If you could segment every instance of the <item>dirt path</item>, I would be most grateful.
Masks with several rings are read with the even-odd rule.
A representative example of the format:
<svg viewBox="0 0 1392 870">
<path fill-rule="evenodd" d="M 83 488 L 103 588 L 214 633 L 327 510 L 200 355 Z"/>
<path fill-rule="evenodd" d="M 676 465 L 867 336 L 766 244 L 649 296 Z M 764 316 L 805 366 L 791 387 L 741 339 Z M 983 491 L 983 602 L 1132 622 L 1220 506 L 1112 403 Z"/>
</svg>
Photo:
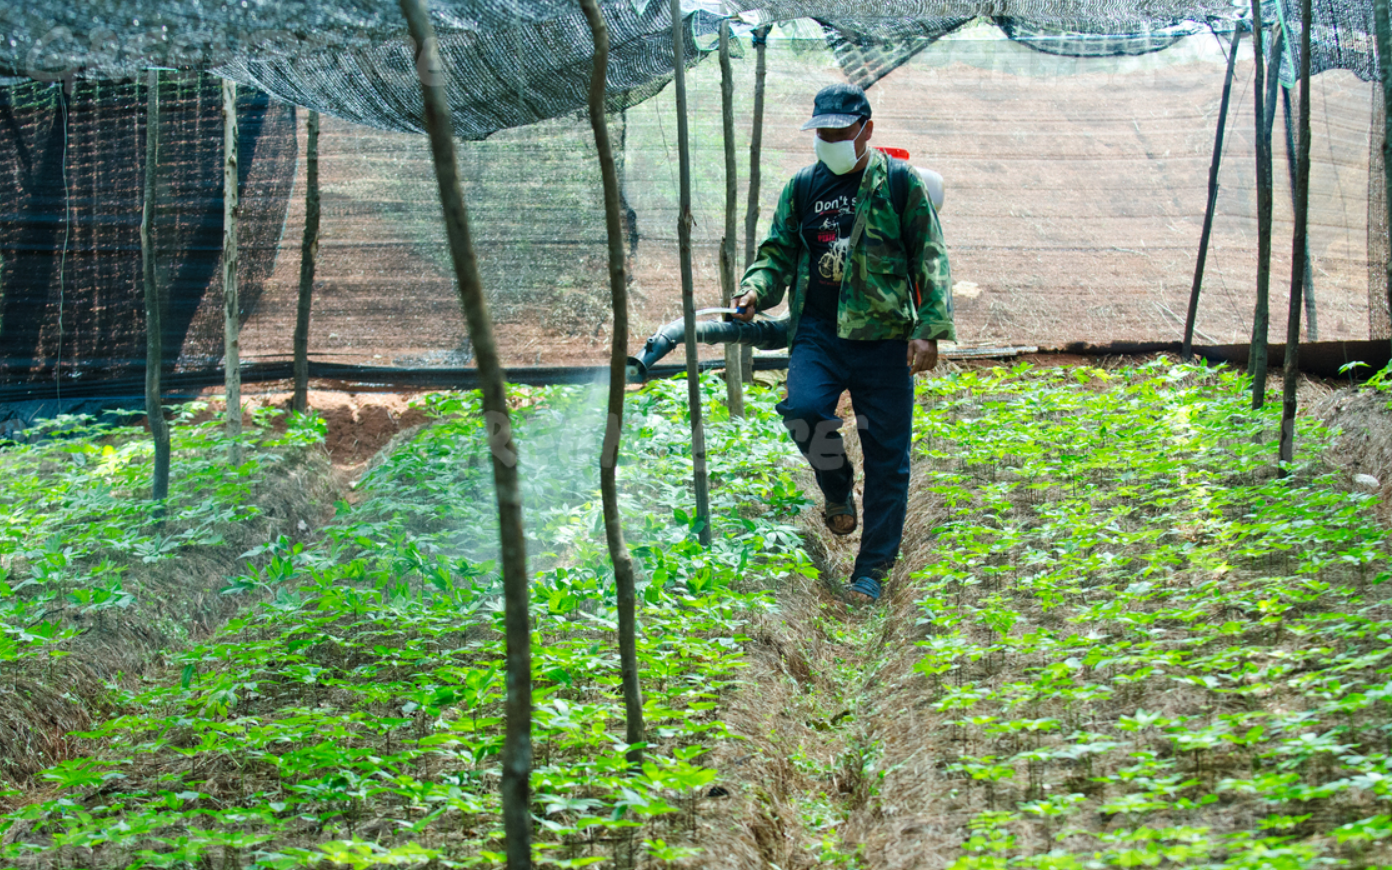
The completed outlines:
<svg viewBox="0 0 1392 870">
<path fill-rule="evenodd" d="M 912 598 L 907 589 L 908 568 L 926 542 L 918 539 L 942 510 L 921 487 L 914 486 L 905 554 L 878 607 L 853 607 L 841 599 L 839 591 L 852 566 L 861 536 L 833 537 L 821 524 L 820 504 L 806 508 L 799 523 L 820 579 L 793 576 L 777 591 L 778 609 L 752 629 L 745 686 L 733 700 L 724 720 L 740 739 L 722 744 L 712 764 L 724 774 L 711 795 L 699 839 L 706 849 L 696 865 L 713 868 L 777 867 L 786 870 L 797 868 L 866 866 L 868 849 L 884 850 L 883 828 L 900 809 L 881 794 L 885 743 L 899 741 L 899 687 L 914 675 Z M 848 401 L 842 408 L 849 455 L 859 464 L 859 446 Z M 817 493 L 810 474 L 798 469 L 803 492 Z M 932 757 L 930 747 L 920 746 L 915 757 Z M 961 839 L 944 839 L 943 845 L 955 847 Z"/>
</svg>

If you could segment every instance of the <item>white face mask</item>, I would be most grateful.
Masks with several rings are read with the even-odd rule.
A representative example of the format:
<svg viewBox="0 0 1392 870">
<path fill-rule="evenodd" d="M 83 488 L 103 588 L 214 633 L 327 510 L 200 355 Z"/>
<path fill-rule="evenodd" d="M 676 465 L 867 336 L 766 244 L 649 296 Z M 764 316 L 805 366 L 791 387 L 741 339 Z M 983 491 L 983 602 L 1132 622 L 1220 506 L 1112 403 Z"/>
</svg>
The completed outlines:
<svg viewBox="0 0 1392 870">
<path fill-rule="evenodd" d="M 859 161 L 859 155 L 857 155 L 855 138 L 834 142 L 826 142 L 818 136 L 814 136 L 814 151 L 816 156 L 832 172 L 837 175 L 843 175 L 851 172 Z"/>
</svg>

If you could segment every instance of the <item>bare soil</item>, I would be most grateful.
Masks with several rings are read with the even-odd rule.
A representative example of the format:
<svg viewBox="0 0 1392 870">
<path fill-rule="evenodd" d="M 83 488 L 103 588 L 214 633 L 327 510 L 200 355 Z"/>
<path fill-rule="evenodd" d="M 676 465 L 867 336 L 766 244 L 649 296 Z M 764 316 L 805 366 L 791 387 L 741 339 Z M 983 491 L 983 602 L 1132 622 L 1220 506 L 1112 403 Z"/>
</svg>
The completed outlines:
<svg viewBox="0 0 1392 870">
<path fill-rule="evenodd" d="M 1392 397 L 1386 392 L 1339 390 L 1330 393 L 1311 405 L 1309 412 L 1323 421 L 1338 433 L 1326 458 L 1350 476 L 1350 489 L 1373 493 L 1379 497 L 1378 511 L 1383 522 L 1392 525 Z"/>
</svg>

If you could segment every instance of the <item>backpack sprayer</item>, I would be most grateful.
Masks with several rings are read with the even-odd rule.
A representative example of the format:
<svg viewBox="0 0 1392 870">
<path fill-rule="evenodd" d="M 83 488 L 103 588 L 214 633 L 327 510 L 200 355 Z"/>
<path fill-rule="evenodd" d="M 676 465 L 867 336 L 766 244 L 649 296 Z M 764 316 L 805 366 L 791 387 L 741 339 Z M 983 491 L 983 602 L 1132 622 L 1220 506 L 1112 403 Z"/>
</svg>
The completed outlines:
<svg viewBox="0 0 1392 870">
<path fill-rule="evenodd" d="M 694 313 L 697 317 L 720 315 L 722 319 L 697 322 L 695 340 L 709 344 L 735 343 L 765 350 L 786 349 L 788 342 L 787 318 L 768 319 L 746 322 L 729 319 L 731 315 L 743 312 L 733 308 L 705 308 Z M 645 342 L 643 350 L 635 357 L 629 357 L 626 367 L 626 380 L 630 383 L 644 383 L 652 366 L 685 340 L 685 319 L 677 319 L 663 326 Z M 944 201 L 944 181 L 939 173 L 920 167 L 913 167 L 923 181 L 935 209 L 941 209 Z M 889 156 L 908 161 L 909 151 L 896 148 L 877 148 Z"/>
<path fill-rule="evenodd" d="M 913 168 L 924 182 L 930 199 L 936 210 L 942 210 L 944 199 L 944 180 L 942 175 L 932 170 L 922 167 L 914 166 Z M 910 152 L 904 149 L 889 147 L 876 147 L 876 149 L 891 157 L 906 161 L 910 161 Z"/>
</svg>

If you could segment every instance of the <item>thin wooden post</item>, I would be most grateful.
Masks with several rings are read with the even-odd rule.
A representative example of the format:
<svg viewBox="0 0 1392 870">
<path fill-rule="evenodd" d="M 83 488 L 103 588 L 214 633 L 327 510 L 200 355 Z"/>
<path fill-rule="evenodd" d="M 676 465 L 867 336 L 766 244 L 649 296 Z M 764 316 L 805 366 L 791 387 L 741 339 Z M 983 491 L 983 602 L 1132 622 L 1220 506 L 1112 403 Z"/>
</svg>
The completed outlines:
<svg viewBox="0 0 1392 870">
<path fill-rule="evenodd" d="M 229 463 L 234 466 L 240 465 L 242 460 L 241 438 L 242 424 L 239 336 L 240 327 L 238 286 L 237 281 L 239 196 L 238 145 L 238 123 L 236 111 L 236 84 L 232 80 L 222 79 L 222 105 L 224 124 L 224 232 L 223 255 L 224 333 L 224 364 L 226 403 L 226 432 L 229 439 Z"/>
<path fill-rule="evenodd" d="M 308 344 L 315 268 L 319 238 L 320 210 L 320 199 L 318 165 L 319 113 L 310 109 L 307 120 L 306 151 L 306 193 L 305 220 L 301 251 L 297 315 L 294 339 L 294 390 L 293 409 L 302 413 L 308 410 L 307 392 L 308 382 Z"/>
<path fill-rule="evenodd" d="M 736 283 L 735 268 L 738 194 L 733 105 L 734 82 L 730 56 L 730 28 L 728 19 L 721 22 L 719 32 L 719 57 L 721 76 L 722 117 L 725 166 L 725 232 L 720 249 L 720 272 L 723 307 L 732 305 Z M 738 344 L 728 343 L 724 345 L 727 404 L 731 417 L 744 417 L 744 405 L 742 367 L 743 347 Z"/>
<path fill-rule="evenodd" d="M 158 70 L 152 69 L 147 71 L 147 104 L 145 177 L 140 231 L 147 342 L 145 398 L 148 422 L 154 445 L 154 464 L 151 495 L 152 500 L 163 503 L 168 497 L 170 473 L 170 431 L 163 411 L 161 383 L 163 361 L 162 328 L 163 307 L 156 281 L 155 245 L 156 235 L 154 224 L 157 201 L 157 174 L 159 155 L 160 78 Z"/>
<path fill-rule="evenodd" d="M 1300 64 L 1300 108 L 1295 203 L 1290 303 L 1284 365 L 1283 403 L 1279 453 L 1282 475 L 1289 473 L 1288 464 L 1294 460 L 1294 435 L 1297 394 L 1302 286 L 1307 250 L 1308 194 L 1310 159 L 1310 62 L 1312 18 L 1311 0 L 1302 0 L 1302 18 Z"/>
<path fill-rule="evenodd" d="M 506 730 L 501 762 L 503 818 L 508 869 L 530 868 L 531 816 L 529 802 L 529 777 L 531 766 L 531 671 L 527 565 L 516 451 L 511 432 L 506 387 L 490 316 L 485 301 L 460 181 L 449 105 L 445 95 L 447 77 L 425 0 L 399 0 L 415 50 L 416 69 L 422 84 L 425 126 L 429 135 L 451 255 L 481 384 L 500 524 L 506 644 Z"/>
<path fill-rule="evenodd" d="M 1252 0 L 1255 68 L 1254 81 L 1256 157 L 1256 188 L 1258 231 L 1257 283 L 1253 330 L 1249 359 L 1249 373 L 1252 378 L 1252 406 L 1254 410 L 1264 407 L 1268 366 L 1269 300 L 1273 190 L 1270 127 L 1266 119 L 1266 70 L 1263 46 L 1265 31 L 1262 20 L 1261 0 Z M 1277 69 L 1268 72 L 1273 80 L 1277 77 Z"/>
<path fill-rule="evenodd" d="M 1192 343 L 1204 270 L 1219 186 L 1218 178 L 1234 69 L 1242 31 L 1242 22 L 1235 22 L 1221 97 L 1213 155 L 1210 168 L 1207 203 L 1194 276 L 1185 324 L 1181 355 L 1182 359 L 1187 361 L 1192 358 Z"/>
<path fill-rule="evenodd" d="M 609 41 L 607 27 L 596 0 L 580 0 L 595 46 L 588 102 L 603 184 L 613 320 L 607 424 L 600 461 L 601 490 L 606 539 L 615 574 L 621 675 L 625 706 L 627 758 L 634 766 L 642 763 L 645 734 L 642 699 L 636 653 L 636 583 L 631 556 L 624 540 L 615 478 L 623 421 L 628 333 L 628 308 L 625 241 L 621 221 L 621 198 L 617 168 L 608 133 L 605 103 Z"/>
<path fill-rule="evenodd" d="M 750 147 L 748 200 L 745 221 L 745 247 L 744 268 L 748 268 L 755 256 L 760 209 L 759 200 L 761 180 L 761 163 L 765 86 L 767 75 L 766 47 L 771 26 L 763 26 L 752 33 L 752 42 L 756 56 L 752 127 Z M 753 347 L 745 345 L 741 347 L 742 380 L 748 384 L 753 381 Z"/>
<path fill-rule="evenodd" d="M 759 198 L 761 179 L 761 158 L 767 66 L 766 54 L 767 40 L 771 27 L 766 26 L 753 32 L 752 40 L 756 55 L 755 79 L 750 147 L 749 187 L 745 221 L 745 252 L 744 263 L 745 269 L 753 262 L 757 245 L 757 231 L 760 212 Z"/>
<path fill-rule="evenodd" d="M 678 234 L 682 290 L 689 409 L 692 435 L 692 454 L 698 535 L 702 546 L 709 546 L 711 542 L 707 461 L 702 418 L 698 351 L 695 336 L 694 280 L 692 266 L 691 228 L 694 220 L 691 210 L 691 169 L 686 98 L 683 24 L 679 0 L 670 0 L 670 11 L 672 22 L 675 97 L 677 117 L 680 188 Z"/>
<path fill-rule="evenodd" d="M 1306 326 L 1306 337 L 1312 341 L 1318 340 L 1318 328 L 1315 307 L 1312 268 L 1312 258 L 1309 252 L 1309 244 L 1307 235 L 1304 256 L 1304 265 L 1302 291 L 1304 302 L 1304 308 L 1308 322 Z M 1295 155 L 1297 150 L 1288 90 L 1282 89 L 1282 95 L 1286 127 L 1287 149 L 1287 162 L 1294 206 L 1294 194 L 1297 184 L 1297 159 Z"/>
<path fill-rule="evenodd" d="M 1392 24 L 1389 20 L 1388 0 L 1374 0 L 1375 25 L 1378 54 L 1384 100 L 1384 136 L 1382 148 L 1384 166 L 1385 204 L 1388 211 L 1388 230 L 1392 238 Z M 1387 296 L 1389 316 L 1392 320 L 1392 255 L 1386 261 Z"/>
</svg>

